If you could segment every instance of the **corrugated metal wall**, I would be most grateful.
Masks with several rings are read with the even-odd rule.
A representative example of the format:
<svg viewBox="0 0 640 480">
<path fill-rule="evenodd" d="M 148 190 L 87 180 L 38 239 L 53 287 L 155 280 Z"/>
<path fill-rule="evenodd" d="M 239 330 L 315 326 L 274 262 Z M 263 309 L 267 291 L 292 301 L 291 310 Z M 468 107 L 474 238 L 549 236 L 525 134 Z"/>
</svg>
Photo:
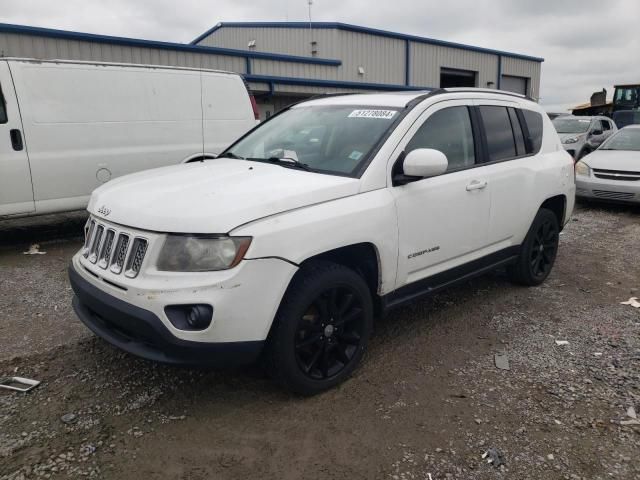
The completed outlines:
<svg viewBox="0 0 640 480">
<path fill-rule="evenodd" d="M 307 29 L 271 28 L 229 28 L 225 27 L 202 40 L 199 45 L 305 56 L 311 56 L 311 37 L 316 43 L 316 57 L 341 59 L 342 65 L 338 67 L 302 64 L 286 64 L 254 60 L 252 73 L 263 75 L 320 79 L 325 80 L 354 81 L 400 85 L 404 85 L 404 41 L 354 32 L 325 29 L 316 29 L 311 32 Z M 249 48 L 248 43 L 252 40 L 256 41 L 256 48 Z M 364 73 L 360 74 L 358 69 L 361 65 L 364 69 Z"/>
<path fill-rule="evenodd" d="M 411 68 L 411 84 L 425 86 L 440 87 L 440 74 L 441 68 L 448 68 L 473 71 L 477 72 L 477 87 L 487 88 L 487 82 L 493 82 L 493 87 L 497 86 L 498 59 L 496 55 L 488 54 L 421 43 L 411 42 L 410 48 Z"/>
<path fill-rule="evenodd" d="M 55 59 L 127 63 L 213 69 L 232 71 L 244 73 L 245 65 L 245 58 L 210 54 L 205 54 L 152 48 L 125 46 L 102 43 L 35 36 L 24 34 L 0 33 L 0 54 L 4 56 L 23 57 L 45 59 Z"/>
<path fill-rule="evenodd" d="M 314 29 L 311 34 L 308 29 L 299 28 L 237 27 L 222 27 L 202 40 L 198 45 L 311 57 L 311 37 L 316 41 L 317 58 L 339 59 L 343 63 L 338 66 L 311 64 L 253 58 L 249 61 L 252 74 L 261 76 L 381 84 L 401 87 L 405 85 L 406 67 L 405 63 L 407 42 L 403 39 L 338 29 Z M 192 52 L 177 49 L 122 45 L 95 41 L 41 36 L 24 33 L 0 33 L 0 55 L 7 56 L 144 64 L 213 69 L 247 73 L 247 60 L 242 56 Z M 476 71 L 479 87 L 487 87 L 488 82 L 493 82 L 494 88 L 498 83 L 498 56 L 494 54 L 410 41 L 410 85 L 421 87 L 440 87 L 440 68 L 450 68 Z M 538 99 L 541 68 L 540 62 L 502 56 L 502 74 L 529 78 L 529 95 Z M 279 94 L 305 94 L 332 93 L 356 91 L 349 86 L 342 88 L 280 84 L 276 82 L 272 87 L 266 83 L 258 84 L 259 91 L 273 91 Z M 248 47 L 248 40 L 256 40 L 255 50 Z M 361 66 L 365 72 L 359 72 Z"/>
<path fill-rule="evenodd" d="M 253 73 L 263 75 L 387 84 L 405 86 L 405 40 L 337 29 L 315 29 L 291 28 L 223 26 L 199 42 L 199 45 L 307 56 L 311 55 L 311 37 L 316 41 L 317 57 L 340 59 L 343 63 L 339 67 L 299 64 L 284 64 L 254 60 Z M 410 41 L 410 85 L 422 87 L 440 87 L 440 68 L 468 70 L 477 72 L 477 87 L 490 87 L 497 88 L 499 55 L 414 41 Z M 529 95 L 538 99 L 541 69 L 541 64 L 535 61 L 502 56 L 502 74 L 529 78 Z M 293 92 L 303 92 L 304 87 L 290 85 L 287 90 Z M 255 48 L 249 48 L 247 44 L 252 40 L 256 41 Z M 364 68 L 364 74 L 357 73 L 360 66 Z"/>
<path fill-rule="evenodd" d="M 233 28 L 223 27 L 197 43 L 203 46 L 219 47 L 249 50 L 248 44 L 249 40 L 256 40 L 256 46 L 250 50 L 262 52 L 278 53 L 302 56 L 311 56 L 311 36 L 317 43 L 317 56 L 324 58 L 335 58 L 340 51 L 336 30 L 326 29 L 317 29 L 313 30 L 297 28 Z"/>
<path fill-rule="evenodd" d="M 535 99 L 539 99 L 539 90 L 541 74 L 541 63 L 528 61 L 516 58 L 508 57 L 502 57 L 502 74 L 529 78 L 529 90 L 528 95 Z"/>
</svg>

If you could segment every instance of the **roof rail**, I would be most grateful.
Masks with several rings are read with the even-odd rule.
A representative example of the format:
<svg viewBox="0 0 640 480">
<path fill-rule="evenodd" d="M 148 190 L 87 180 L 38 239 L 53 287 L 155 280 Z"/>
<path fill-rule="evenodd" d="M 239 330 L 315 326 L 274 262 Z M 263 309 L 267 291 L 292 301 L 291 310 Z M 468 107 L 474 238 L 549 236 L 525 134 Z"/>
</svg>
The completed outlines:
<svg viewBox="0 0 640 480">
<path fill-rule="evenodd" d="M 455 87 L 453 88 L 448 88 L 442 89 L 446 92 L 451 93 L 487 93 L 501 95 L 510 96 L 529 100 L 535 102 L 535 101 L 532 97 L 514 92 L 507 91 L 494 89 L 476 88 Z"/>
</svg>

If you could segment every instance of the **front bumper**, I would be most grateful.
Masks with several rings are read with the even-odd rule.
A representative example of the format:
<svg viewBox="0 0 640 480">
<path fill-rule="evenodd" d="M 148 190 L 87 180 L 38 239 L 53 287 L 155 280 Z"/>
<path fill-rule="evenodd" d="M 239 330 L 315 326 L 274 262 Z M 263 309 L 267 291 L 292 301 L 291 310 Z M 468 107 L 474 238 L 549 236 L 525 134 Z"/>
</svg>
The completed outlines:
<svg viewBox="0 0 640 480">
<path fill-rule="evenodd" d="M 186 273 L 157 271 L 150 262 L 138 277 L 131 279 L 100 268 L 86 259 L 81 252 L 73 257 L 69 270 L 70 282 L 76 296 L 73 303 L 77 315 L 88 328 L 110 343 L 133 354 L 156 361 L 175 364 L 206 364 L 216 366 L 231 366 L 250 363 L 259 355 L 285 291 L 298 267 L 279 258 L 244 260 L 233 269 L 217 272 Z M 166 314 L 167 306 L 205 304 L 213 307 L 213 318 L 211 324 L 203 330 L 185 330 L 174 325 Z"/>
<path fill-rule="evenodd" d="M 84 324 L 98 336 L 115 346 L 129 353 L 151 360 L 170 364 L 223 366 L 228 367 L 251 363 L 256 360 L 263 348 L 264 341 L 209 343 L 182 340 L 174 336 L 154 313 L 117 299 L 94 286 L 82 277 L 71 264 L 69 268 L 69 279 L 74 292 L 73 307 L 77 315 Z"/>
<path fill-rule="evenodd" d="M 631 182 L 615 180 L 608 180 L 596 178 L 592 172 L 590 176 L 577 175 L 575 180 L 576 186 L 576 197 L 581 198 L 620 203 L 635 204 L 640 204 L 640 182 Z"/>
</svg>

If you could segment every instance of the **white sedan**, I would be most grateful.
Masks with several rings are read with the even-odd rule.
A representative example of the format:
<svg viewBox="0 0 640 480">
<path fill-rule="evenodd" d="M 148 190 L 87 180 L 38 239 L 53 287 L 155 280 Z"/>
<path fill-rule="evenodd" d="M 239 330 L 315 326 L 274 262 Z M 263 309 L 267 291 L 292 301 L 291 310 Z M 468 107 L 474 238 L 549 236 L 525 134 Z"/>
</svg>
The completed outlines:
<svg viewBox="0 0 640 480">
<path fill-rule="evenodd" d="M 581 198 L 640 204 L 640 125 L 631 125 L 622 129 L 608 139 L 594 152 L 586 156 L 576 164 L 576 196 Z"/>
</svg>

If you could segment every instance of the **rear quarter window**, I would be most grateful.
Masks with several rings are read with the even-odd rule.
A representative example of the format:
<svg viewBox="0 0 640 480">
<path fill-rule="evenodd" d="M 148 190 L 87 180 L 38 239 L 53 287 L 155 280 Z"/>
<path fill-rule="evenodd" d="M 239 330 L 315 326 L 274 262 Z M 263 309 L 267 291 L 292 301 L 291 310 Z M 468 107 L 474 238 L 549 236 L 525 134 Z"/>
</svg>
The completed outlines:
<svg viewBox="0 0 640 480">
<path fill-rule="evenodd" d="M 543 121 L 540 113 L 530 110 L 522 109 L 521 111 L 528 131 L 527 148 L 531 154 L 537 154 L 541 149 L 543 134 Z"/>
</svg>

